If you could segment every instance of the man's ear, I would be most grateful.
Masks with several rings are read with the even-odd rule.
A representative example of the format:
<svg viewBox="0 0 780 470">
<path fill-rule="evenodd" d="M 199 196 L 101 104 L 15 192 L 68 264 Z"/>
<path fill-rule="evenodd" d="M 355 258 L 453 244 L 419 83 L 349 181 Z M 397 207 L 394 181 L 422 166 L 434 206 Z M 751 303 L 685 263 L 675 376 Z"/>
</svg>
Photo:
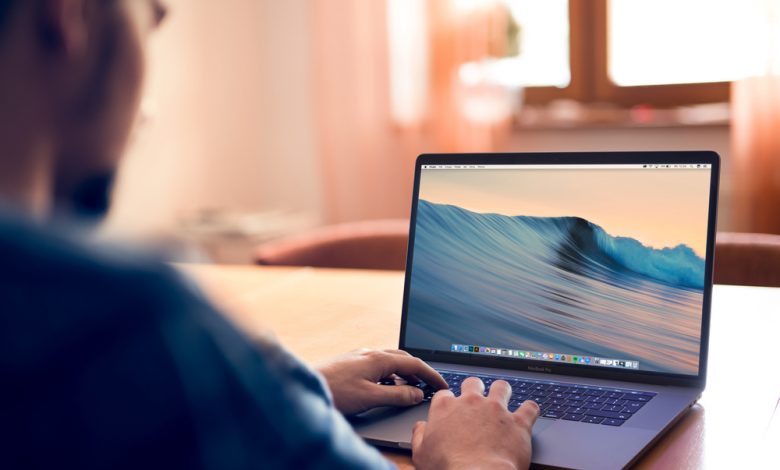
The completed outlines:
<svg viewBox="0 0 780 470">
<path fill-rule="evenodd" d="M 86 53 L 88 38 L 87 8 L 86 0 L 43 0 L 40 5 L 40 11 L 42 39 L 44 45 L 54 53 L 63 55 L 67 59 L 80 58 Z"/>
</svg>

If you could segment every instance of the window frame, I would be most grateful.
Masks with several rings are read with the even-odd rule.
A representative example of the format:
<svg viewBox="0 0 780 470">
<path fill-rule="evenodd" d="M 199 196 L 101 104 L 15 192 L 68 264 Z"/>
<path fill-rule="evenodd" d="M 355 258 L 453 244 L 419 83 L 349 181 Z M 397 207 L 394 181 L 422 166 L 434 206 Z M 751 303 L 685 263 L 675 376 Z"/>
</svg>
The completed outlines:
<svg viewBox="0 0 780 470">
<path fill-rule="evenodd" d="M 524 100 L 529 104 L 545 104 L 558 99 L 569 99 L 584 103 L 610 103 L 625 107 L 640 105 L 649 105 L 662 108 L 686 105 L 729 101 L 730 89 L 730 82 L 723 82 L 634 86 L 618 86 L 610 79 L 608 69 L 608 0 L 569 0 L 569 47 L 571 79 L 570 84 L 564 88 L 550 86 L 526 88 Z"/>
</svg>

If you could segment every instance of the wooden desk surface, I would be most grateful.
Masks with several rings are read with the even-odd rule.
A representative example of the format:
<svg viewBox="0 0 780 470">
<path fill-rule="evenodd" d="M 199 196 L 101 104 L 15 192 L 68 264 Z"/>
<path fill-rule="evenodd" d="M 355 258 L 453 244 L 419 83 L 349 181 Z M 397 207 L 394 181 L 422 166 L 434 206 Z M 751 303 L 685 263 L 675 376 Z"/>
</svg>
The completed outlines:
<svg viewBox="0 0 780 470">
<path fill-rule="evenodd" d="M 714 290 L 707 390 L 699 403 L 641 459 L 638 468 L 780 468 L 780 442 L 770 442 L 768 430 L 771 418 L 780 398 L 780 341 L 780 289 L 717 285 Z M 256 331 L 272 330 L 284 345 L 304 360 L 311 362 L 357 348 L 397 348 L 399 333 L 403 275 L 397 272 L 330 270 L 306 268 L 272 268 L 187 265 L 180 269 L 193 277 L 215 301 L 243 328 Z M 412 468 L 409 454 L 398 452 L 383 452 L 402 468 Z"/>
</svg>

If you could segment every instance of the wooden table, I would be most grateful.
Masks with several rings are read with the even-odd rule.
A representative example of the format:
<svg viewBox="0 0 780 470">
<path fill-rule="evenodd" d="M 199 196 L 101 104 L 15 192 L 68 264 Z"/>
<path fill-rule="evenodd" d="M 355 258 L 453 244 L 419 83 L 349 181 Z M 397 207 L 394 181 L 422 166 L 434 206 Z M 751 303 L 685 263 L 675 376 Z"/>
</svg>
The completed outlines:
<svg viewBox="0 0 780 470">
<path fill-rule="evenodd" d="M 708 379 L 707 388 L 699 404 L 653 447 L 638 464 L 639 468 L 780 468 L 780 443 L 775 432 L 769 432 L 769 424 L 780 396 L 780 289 L 718 285 L 714 289 Z M 272 330 L 283 344 L 304 360 L 311 362 L 357 348 L 392 348 L 398 345 L 403 274 L 396 272 L 335 270 L 304 268 L 271 268 L 188 265 L 179 267 L 195 279 L 214 300 L 242 327 L 255 332 Z M 408 454 L 398 452 L 383 453 L 402 468 L 413 468 Z M 771 428 L 778 429 L 776 421 Z"/>
</svg>

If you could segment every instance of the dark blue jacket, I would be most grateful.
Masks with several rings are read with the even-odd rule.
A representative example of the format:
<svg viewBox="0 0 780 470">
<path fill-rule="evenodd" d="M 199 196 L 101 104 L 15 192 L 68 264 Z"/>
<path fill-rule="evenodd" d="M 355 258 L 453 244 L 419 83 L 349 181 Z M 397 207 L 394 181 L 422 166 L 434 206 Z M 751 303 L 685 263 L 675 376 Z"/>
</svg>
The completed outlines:
<svg viewBox="0 0 780 470">
<path fill-rule="evenodd" d="M 113 247 L 92 247 L 71 232 L 38 225 L 7 214 L 0 216 L 0 446 L 0 468 L 187 468 L 222 469 L 267 468 L 387 468 L 392 466 L 354 434 L 349 425 L 334 408 L 324 381 L 277 345 L 252 343 L 171 269 L 147 256 Z"/>
</svg>

